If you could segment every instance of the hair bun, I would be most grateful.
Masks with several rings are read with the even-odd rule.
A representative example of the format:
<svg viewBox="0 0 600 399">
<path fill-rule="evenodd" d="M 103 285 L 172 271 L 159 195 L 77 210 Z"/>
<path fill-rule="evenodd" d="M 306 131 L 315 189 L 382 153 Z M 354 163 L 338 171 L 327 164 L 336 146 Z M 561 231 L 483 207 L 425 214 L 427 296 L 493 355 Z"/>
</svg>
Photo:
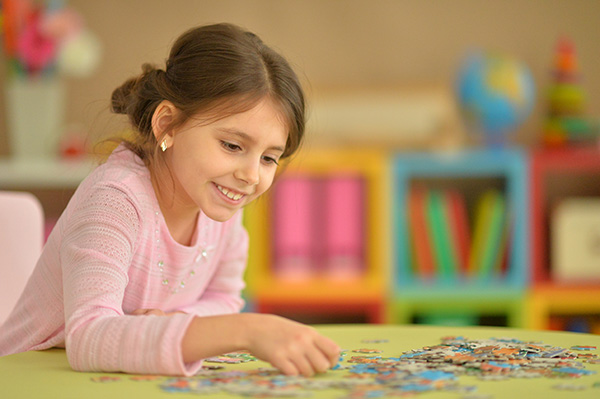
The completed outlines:
<svg viewBox="0 0 600 399">
<path fill-rule="evenodd" d="M 134 109 L 137 98 L 136 94 L 140 89 L 142 87 L 148 83 L 152 86 L 154 86 L 155 78 L 164 71 L 155 67 L 154 65 L 148 63 L 142 64 L 142 72 L 139 76 L 129 79 L 119 87 L 113 91 L 111 98 L 111 109 L 114 113 L 121 114 L 129 114 L 131 109 Z"/>
<path fill-rule="evenodd" d="M 112 112 L 119 114 L 128 114 L 128 110 L 131 102 L 131 94 L 133 90 L 137 83 L 138 78 L 133 78 L 128 80 L 123 84 L 119 87 L 113 91 L 111 98 L 111 108 Z"/>
</svg>

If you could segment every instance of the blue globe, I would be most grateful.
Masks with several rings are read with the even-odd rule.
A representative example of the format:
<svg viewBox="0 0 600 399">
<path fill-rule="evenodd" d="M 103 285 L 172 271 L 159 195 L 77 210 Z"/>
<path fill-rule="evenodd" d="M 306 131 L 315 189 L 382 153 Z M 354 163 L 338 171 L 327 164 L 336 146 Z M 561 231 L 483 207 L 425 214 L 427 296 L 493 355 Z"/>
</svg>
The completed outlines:
<svg viewBox="0 0 600 399">
<path fill-rule="evenodd" d="M 506 143 L 508 137 L 529 115 L 533 109 L 535 97 L 535 86 L 530 70 L 522 63 L 516 59 L 506 55 L 488 52 L 480 51 L 468 56 L 459 71 L 457 90 L 459 104 L 465 116 L 467 125 L 472 132 L 484 135 L 485 142 L 491 145 L 502 145 Z"/>
</svg>

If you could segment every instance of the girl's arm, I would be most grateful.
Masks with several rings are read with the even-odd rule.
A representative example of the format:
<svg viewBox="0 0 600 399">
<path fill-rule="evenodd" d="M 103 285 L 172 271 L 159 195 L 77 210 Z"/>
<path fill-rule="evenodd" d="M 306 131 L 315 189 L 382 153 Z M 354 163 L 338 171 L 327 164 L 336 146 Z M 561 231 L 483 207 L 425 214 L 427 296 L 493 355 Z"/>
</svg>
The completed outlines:
<svg viewBox="0 0 600 399">
<path fill-rule="evenodd" d="M 62 244 L 60 248 L 61 272 L 63 283 L 63 293 L 66 350 L 69 362 L 73 369 L 81 371 L 120 371 L 140 374 L 193 375 L 201 364 L 185 364 L 181 356 L 181 339 L 193 319 L 192 315 L 176 314 L 170 317 L 141 317 L 123 314 L 123 303 L 126 287 L 129 281 L 128 272 L 140 229 L 140 207 L 136 206 L 131 193 L 125 191 L 130 188 L 104 184 L 99 184 L 90 188 L 84 187 L 71 204 L 68 222 L 62 231 Z"/>
<path fill-rule="evenodd" d="M 338 345 L 330 339 L 318 333 L 314 328 L 278 316 L 263 314 L 243 313 L 238 314 L 203 317 L 195 317 L 189 325 L 184 335 L 182 343 L 182 353 L 184 362 L 189 363 L 208 357 L 239 350 L 247 350 L 260 359 L 268 362 L 285 374 L 311 376 L 317 373 L 323 372 L 337 364 L 339 357 L 340 349 Z"/>
</svg>

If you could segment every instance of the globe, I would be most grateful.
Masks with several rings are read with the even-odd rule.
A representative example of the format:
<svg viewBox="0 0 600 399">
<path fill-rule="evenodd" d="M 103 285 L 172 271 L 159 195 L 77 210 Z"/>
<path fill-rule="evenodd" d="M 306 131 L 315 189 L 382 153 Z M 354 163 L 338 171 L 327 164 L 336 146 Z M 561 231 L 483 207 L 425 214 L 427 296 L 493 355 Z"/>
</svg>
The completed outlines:
<svg viewBox="0 0 600 399">
<path fill-rule="evenodd" d="M 510 135 L 530 114 L 534 105 L 535 93 L 534 83 L 530 70 L 520 61 L 510 56 L 502 54 L 482 51 L 478 51 L 471 54 L 466 58 L 459 71 L 457 88 L 459 105 L 463 112 L 466 123 L 470 131 L 483 136 L 484 142 L 492 146 L 506 144 Z"/>
</svg>

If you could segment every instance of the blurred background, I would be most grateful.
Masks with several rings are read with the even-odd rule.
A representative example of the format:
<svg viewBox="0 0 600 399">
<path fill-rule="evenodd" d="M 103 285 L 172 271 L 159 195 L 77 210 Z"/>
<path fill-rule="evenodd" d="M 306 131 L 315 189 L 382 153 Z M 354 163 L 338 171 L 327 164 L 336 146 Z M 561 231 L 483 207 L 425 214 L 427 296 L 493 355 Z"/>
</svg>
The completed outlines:
<svg viewBox="0 0 600 399">
<path fill-rule="evenodd" d="M 35 74 L 49 78 L 54 86 L 46 103 L 25 111 L 13 104 L 42 101 L 39 92 L 29 101 L 15 82 L 23 81 L 13 62 L 16 50 L 7 44 L 11 10 L 18 1 L 2 1 L 3 40 L 0 119 L 0 189 L 31 191 L 42 201 L 50 229 L 90 166 L 85 155 L 91 142 L 126 129 L 125 120 L 109 113 L 110 93 L 129 77 L 140 74 L 142 62 L 163 66 L 171 44 L 186 28 L 220 21 L 238 24 L 254 32 L 289 59 L 306 87 L 310 113 L 307 144 L 278 189 L 247 212 L 247 225 L 254 241 L 248 273 L 248 309 L 274 312 L 311 323 L 370 322 L 487 324 L 600 332 L 600 282 L 598 241 L 600 226 L 592 221 L 600 191 L 600 154 L 596 149 L 600 113 L 600 31 L 597 27 L 600 2 L 588 0 L 506 0 L 501 2 L 390 0 L 219 0 L 127 0 L 30 2 L 41 9 L 74 11 L 78 16 L 64 17 L 53 25 L 58 33 L 70 30 L 78 42 L 65 42 L 58 63 L 30 56 Z M 458 191 L 457 209 L 464 209 L 458 223 L 446 213 L 446 219 L 411 221 L 413 195 L 423 192 L 451 209 L 450 190 Z M 30 124 L 55 105 L 52 141 L 33 136 L 24 145 L 11 138 L 23 118 Z M 496 89 L 515 107 L 507 111 L 486 103 Z M 317 247 L 309 238 L 318 230 L 341 239 L 322 239 L 332 247 Z M 494 69 L 499 61 L 503 71 L 496 82 L 476 79 Z M 315 228 L 315 217 L 330 214 L 332 228 Z M 337 204 L 327 192 L 343 192 L 356 199 Z M 431 232 L 429 249 L 420 249 L 419 231 Z M 301 265 L 290 275 L 277 273 L 279 265 Z M 326 264 L 335 269 L 329 276 L 312 272 Z M 588 231 L 587 236 L 569 241 L 571 231 Z M 488 277 L 477 271 L 486 262 L 490 263 Z M 426 228 L 430 222 L 441 227 L 437 235 Z M 428 253 L 434 269 L 422 269 Z M 467 233 L 450 229 L 460 222 Z M 34 124 L 25 125 L 24 131 L 38 131 Z M 574 259 L 576 254 L 588 251 L 587 257 Z M 580 248 L 584 240 L 597 243 Z"/>
</svg>

